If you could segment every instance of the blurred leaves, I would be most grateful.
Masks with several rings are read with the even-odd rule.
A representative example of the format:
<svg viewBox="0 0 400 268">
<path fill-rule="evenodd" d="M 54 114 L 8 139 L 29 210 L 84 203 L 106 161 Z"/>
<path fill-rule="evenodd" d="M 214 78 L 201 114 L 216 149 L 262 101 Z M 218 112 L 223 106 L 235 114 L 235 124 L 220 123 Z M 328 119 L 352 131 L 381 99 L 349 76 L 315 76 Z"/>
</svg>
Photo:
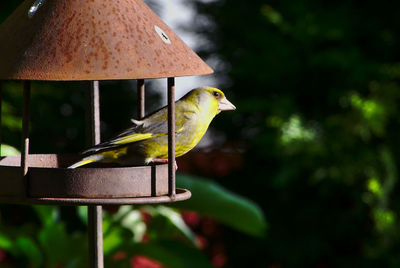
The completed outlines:
<svg viewBox="0 0 400 268">
<path fill-rule="evenodd" d="M 40 251 L 35 242 L 30 239 L 30 238 L 20 236 L 22 237 L 17 237 L 16 241 L 15 242 L 15 246 L 18 251 L 17 255 L 26 256 L 27 258 L 29 263 L 34 267 L 39 267 L 42 263 L 42 256 Z"/>
<path fill-rule="evenodd" d="M 300 119 L 298 115 L 294 115 L 289 118 L 288 122 L 284 122 L 281 127 L 282 134 L 281 137 L 281 141 L 283 145 L 288 145 L 296 141 L 306 142 L 308 141 L 312 141 L 316 136 L 315 130 L 304 127 L 303 124 Z"/>
<path fill-rule="evenodd" d="M 185 223 L 182 218 L 180 214 L 172 209 L 164 206 L 158 206 L 154 207 L 148 207 L 144 210 L 152 216 L 152 220 L 149 228 L 152 228 L 153 231 L 149 233 L 150 237 L 156 236 L 167 237 L 174 233 L 177 231 L 181 234 L 191 243 L 195 246 L 195 235 Z"/>
<path fill-rule="evenodd" d="M 181 215 L 176 211 L 170 208 L 160 205 L 156 206 L 143 206 L 138 210 L 134 210 L 132 206 L 123 206 L 114 214 L 106 214 L 104 218 L 104 252 L 109 258 L 107 262 L 113 263 L 113 255 L 123 252 L 124 254 L 122 258 L 112 265 L 120 265 L 124 266 L 127 259 L 137 256 L 146 256 L 158 261 L 168 267 L 210 267 L 209 262 L 205 256 L 196 249 L 194 234 L 192 232 L 184 222 Z"/>
<path fill-rule="evenodd" d="M 180 202 L 173 205 L 175 207 L 188 210 L 195 211 L 203 215 L 207 215 L 226 225 L 246 233 L 256 236 L 260 236 L 264 235 L 267 227 L 263 213 L 259 207 L 253 202 L 245 198 L 233 193 L 211 181 L 186 175 L 179 175 L 177 178 L 177 187 L 189 189 L 192 193 L 192 198 L 184 202 Z"/>
<path fill-rule="evenodd" d="M 32 267 L 53 267 L 60 265 L 67 267 L 82 267 L 87 265 L 87 243 L 85 233 L 79 232 L 68 234 L 65 228 L 64 223 L 59 221 L 58 214 L 58 208 L 51 206 L 32 206 L 39 220 L 39 225 L 32 222 L 28 222 L 23 226 L 9 226 L 4 223 L 0 223 L 0 249 L 2 249 L 19 261 L 15 264 L 22 263 L 28 264 Z"/>
<path fill-rule="evenodd" d="M 400 204 L 398 184 L 398 171 L 400 155 L 398 134 L 400 130 L 399 109 L 400 94 L 399 73 L 400 53 L 398 49 L 400 25 L 395 11 L 400 5 L 378 5 L 374 2 L 364 3 L 361 7 L 358 1 L 335 2 L 329 1 L 254 1 L 245 4 L 241 1 L 211 1 L 192 0 L 201 16 L 207 18 L 214 27 L 208 28 L 206 23 L 195 23 L 200 20 L 194 17 L 194 24 L 199 34 L 211 44 L 201 47 L 201 54 L 212 63 L 218 58 L 217 72 L 219 85 L 239 108 L 219 121 L 216 127 L 227 135 L 227 139 L 244 144 L 244 170 L 220 182 L 225 186 L 255 199 L 265 212 L 269 225 L 269 235 L 263 242 L 253 247 L 254 241 L 231 232 L 231 244 L 238 240 L 252 246 L 255 267 L 331 267 L 399 267 L 400 261 L 397 252 L 400 242 L 398 216 Z M 233 266 L 250 266 L 240 258 L 241 250 L 230 247 Z M 252 14 L 244 20 L 236 20 L 243 14 Z"/>
<path fill-rule="evenodd" d="M 138 256 L 146 256 L 160 262 L 167 267 L 180 268 L 190 267 L 197 268 L 205 268 L 212 267 L 206 257 L 199 251 L 186 245 L 179 242 L 169 241 L 163 241 L 165 242 L 155 243 L 127 244 L 124 245 L 123 249 L 127 252 Z M 115 267 L 125 267 L 122 260 L 121 266 L 112 266 Z M 114 263 L 113 265 L 118 265 L 118 261 L 116 264 Z"/>
<path fill-rule="evenodd" d="M 0 149 L 1 153 L 0 155 L 3 156 L 8 156 L 19 155 L 20 153 L 17 149 L 11 146 L 4 144 L 0 144 Z"/>
<path fill-rule="evenodd" d="M 12 250 L 13 246 L 13 244 L 12 240 L 5 235 L 1 234 L 0 234 L 0 248 L 3 249 L 8 250 Z"/>
<path fill-rule="evenodd" d="M 257 236 L 264 234 L 266 224 L 262 213 L 257 205 L 246 199 L 224 189 L 213 182 L 185 175 L 178 178 L 178 186 L 190 188 L 193 194 L 191 201 L 176 203 L 173 208 L 162 205 L 133 207 L 134 206 L 120 206 L 117 211 L 109 212 L 105 211 L 103 219 L 103 245 L 106 264 L 115 267 L 124 267 L 138 256 L 145 256 L 157 261 L 168 267 L 211 267 L 209 260 L 198 249 L 199 245 L 196 235 L 188 226 L 183 219 L 177 208 L 191 210 L 213 218 L 240 231 Z M 60 217 L 60 209 L 53 206 L 33 206 L 32 210 L 38 221 L 24 223 L 22 227 L 11 226 L 4 222 L 0 223 L 0 248 L 17 259 L 19 263 L 28 263 L 35 267 L 53 267 L 57 266 L 70 267 L 86 267 L 88 259 L 87 235 L 85 230 L 69 230 Z M 76 216 L 85 226 L 87 223 L 87 207 L 80 206 L 76 208 Z"/>
</svg>

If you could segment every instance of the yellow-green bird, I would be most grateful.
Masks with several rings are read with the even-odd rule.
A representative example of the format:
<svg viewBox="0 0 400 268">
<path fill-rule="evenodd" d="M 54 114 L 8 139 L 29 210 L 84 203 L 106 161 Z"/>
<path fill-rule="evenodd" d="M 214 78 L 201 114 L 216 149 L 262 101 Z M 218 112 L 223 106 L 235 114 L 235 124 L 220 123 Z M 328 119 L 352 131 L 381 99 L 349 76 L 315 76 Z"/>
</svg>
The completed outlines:
<svg viewBox="0 0 400 268">
<path fill-rule="evenodd" d="M 168 162 L 167 105 L 141 120 L 131 120 L 135 124 L 110 140 L 97 145 L 83 152 L 83 159 L 68 167 L 74 168 L 95 162 L 116 163 L 122 165 L 137 165 L 148 164 L 151 162 Z M 176 158 L 186 153 L 196 146 L 207 130 L 211 122 L 216 115 L 222 111 L 237 109 L 225 96 L 221 90 L 211 87 L 203 87 L 192 90 L 175 103 L 175 128 L 176 134 L 175 143 L 175 150 Z"/>
</svg>

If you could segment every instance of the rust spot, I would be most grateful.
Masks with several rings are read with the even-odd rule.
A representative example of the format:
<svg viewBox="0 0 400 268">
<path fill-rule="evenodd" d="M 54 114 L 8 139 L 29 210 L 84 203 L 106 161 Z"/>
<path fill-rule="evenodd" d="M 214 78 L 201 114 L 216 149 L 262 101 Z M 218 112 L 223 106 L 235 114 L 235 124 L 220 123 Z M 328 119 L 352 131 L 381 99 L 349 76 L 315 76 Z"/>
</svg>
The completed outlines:
<svg viewBox="0 0 400 268">
<path fill-rule="evenodd" d="M 108 1 L 82 0 L 74 2 L 70 0 L 59 0 L 53 2 L 35 16 L 35 24 L 30 25 L 30 21 L 22 19 L 18 13 L 12 13 L 15 17 L 7 19 L 0 28 L 0 56 L 3 65 L 10 67 L 0 69 L 0 78 L 23 79 L 38 79 L 38 77 L 49 80 L 91 79 L 95 78 L 100 79 L 120 78 L 161 77 L 165 75 L 190 75 L 210 73 L 211 69 L 195 54 L 140 0 Z M 154 25 L 161 25 L 175 45 L 168 47 L 158 40 L 154 30 Z M 11 40 L 7 37 L 16 32 L 21 33 Z M 19 60 L 24 52 L 23 60 Z"/>
</svg>

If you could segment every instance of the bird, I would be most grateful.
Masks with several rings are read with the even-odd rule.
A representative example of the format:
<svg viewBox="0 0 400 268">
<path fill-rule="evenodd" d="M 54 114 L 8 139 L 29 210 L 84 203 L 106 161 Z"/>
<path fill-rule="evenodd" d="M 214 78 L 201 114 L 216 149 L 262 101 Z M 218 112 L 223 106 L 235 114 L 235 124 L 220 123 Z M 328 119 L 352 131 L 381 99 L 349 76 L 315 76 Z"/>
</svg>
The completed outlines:
<svg viewBox="0 0 400 268">
<path fill-rule="evenodd" d="M 119 165 L 147 165 L 151 163 L 168 163 L 168 122 L 167 124 L 168 105 L 139 120 L 131 119 L 133 125 L 109 140 L 94 146 L 82 152 L 82 159 L 68 167 L 72 169 L 96 162 L 105 163 L 115 163 Z M 213 87 L 200 87 L 192 90 L 175 102 L 175 156 L 178 157 L 183 155 L 192 149 L 198 144 L 205 133 L 214 117 L 222 111 L 235 110 L 236 108 L 225 96 L 225 95 L 220 89 Z M 177 168 L 176 162 L 174 167 Z"/>
</svg>

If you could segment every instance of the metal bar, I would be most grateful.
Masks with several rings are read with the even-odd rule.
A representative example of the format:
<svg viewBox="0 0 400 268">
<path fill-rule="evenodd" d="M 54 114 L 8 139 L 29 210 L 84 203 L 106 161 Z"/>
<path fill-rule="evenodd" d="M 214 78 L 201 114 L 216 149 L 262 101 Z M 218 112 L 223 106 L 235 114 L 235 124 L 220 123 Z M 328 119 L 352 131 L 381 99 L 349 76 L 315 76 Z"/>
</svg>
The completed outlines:
<svg viewBox="0 0 400 268">
<path fill-rule="evenodd" d="M 90 84 L 90 122 L 88 122 L 90 126 L 90 131 L 91 135 L 90 142 L 92 146 L 97 144 L 100 143 L 100 104 L 99 85 L 99 81 L 91 81 Z"/>
<path fill-rule="evenodd" d="M 174 77 L 169 77 L 167 82 L 168 90 L 168 161 L 169 159 L 168 166 L 168 172 L 169 194 L 171 199 L 174 200 L 176 195 L 175 176 L 175 81 Z"/>
<path fill-rule="evenodd" d="M 3 95 L 2 97 L 3 89 L 3 83 L 0 79 L 0 156 L 1 156 L 2 140 L 2 103 Z"/>
<path fill-rule="evenodd" d="M 90 264 L 89 267 L 94 268 L 104 268 L 103 257 L 103 244 L 102 221 L 102 206 L 88 206 L 88 212 L 89 244 L 89 260 Z"/>
<path fill-rule="evenodd" d="M 29 164 L 28 160 L 29 150 L 29 128 L 30 106 L 31 85 L 30 81 L 23 81 L 23 109 L 22 128 L 22 132 L 21 155 L 21 166 L 23 179 L 23 183 L 26 197 L 28 197 L 28 180 L 27 176 Z"/>
<path fill-rule="evenodd" d="M 89 247 L 89 263 L 91 268 L 104 268 L 103 253 L 103 244 L 102 221 L 102 206 L 88 206 L 88 225 Z M 91 81 L 89 91 L 90 113 L 89 119 L 87 124 L 90 128 L 90 134 L 89 138 L 91 145 L 95 145 L 100 143 L 100 112 L 99 89 L 99 81 Z"/>
<path fill-rule="evenodd" d="M 143 119 L 145 116 L 145 84 L 144 79 L 138 79 L 137 82 L 137 96 L 139 105 L 138 106 L 138 112 L 137 110 L 138 119 Z"/>
</svg>

